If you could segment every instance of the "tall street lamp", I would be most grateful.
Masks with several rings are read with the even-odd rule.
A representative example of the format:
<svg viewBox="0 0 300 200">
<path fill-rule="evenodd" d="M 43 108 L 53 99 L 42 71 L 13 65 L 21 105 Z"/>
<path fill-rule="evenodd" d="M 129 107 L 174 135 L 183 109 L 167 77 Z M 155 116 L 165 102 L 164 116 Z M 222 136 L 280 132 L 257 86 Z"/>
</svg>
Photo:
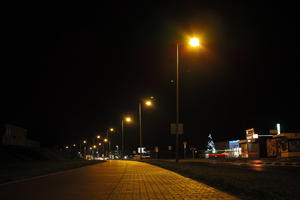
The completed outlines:
<svg viewBox="0 0 300 200">
<path fill-rule="evenodd" d="M 104 146 L 106 146 L 105 149 L 105 156 L 107 156 L 108 155 L 107 148 L 106 149 L 107 145 Z M 104 138 L 103 142 L 106 143 L 108 143 L 109 140 L 106 138 Z"/>
<path fill-rule="evenodd" d="M 121 122 L 121 126 L 122 138 L 122 152 L 121 155 L 123 159 L 124 153 L 124 122 L 127 123 L 131 123 L 132 122 L 132 118 L 129 116 L 125 117 L 124 117 Z"/>
<path fill-rule="evenodd" d="M 82 141 L 83 145 L 83 156 L 85 159 L 86 151 L 86 145 L 87 141 L 85 140 Z M 81 141 L 80 143 L 80 152 L 81 150 Z"/>
<path fill-rule="evenodd" d="M 177 42 L 177 51 L 176 68 L 176 160 L 177 164 L 179 161 L 178 154 L 179 148 L 179 116 L 179 43 Z M 190 46 L 194 47 L 198 47 L 200 46 L 200 42 L 199 38 L 193 37 L 194 38 L 190 38 L 189 43 Z"/>
<path fill-rule="evenodd" d="M 101 135 L 99 134 L 94 137 L 96 138 L 93 138 L 93 143 L 95 144 L 101 141 L 100 138 L 101 140 Z M 97 146 L 97 150 L 99 153 L 99 149 Z M 98 153 L 98 155 L 99 155 L 99 154 Z"/>
<path fill-rule="evenodd" d="M 139 144 L 140 150 L 139 155 L 140 153 L 140 159 L 142 159 L 142 104 L 140 101 L 139 106 L 139 128 L 140 142 L 140 146 Z M 152 107 L 153 105 L 153 100 L 152 102 L 153 97 L 150 97 L 150 99 L 147 99 L 143 101 L 143 104 L 147 107 Z"/>
<path fill-rule="evenodd" d="M 112 133 L 116 130 L 114 128 L 111 128 L 107 129 L 107 130 L 106 134 L 107 132 L 108 143 L 109 147 L 108 145 L 109 157 L 111 153 L 111 142 L 110 138 L 109 133 Z"/>
</svg>

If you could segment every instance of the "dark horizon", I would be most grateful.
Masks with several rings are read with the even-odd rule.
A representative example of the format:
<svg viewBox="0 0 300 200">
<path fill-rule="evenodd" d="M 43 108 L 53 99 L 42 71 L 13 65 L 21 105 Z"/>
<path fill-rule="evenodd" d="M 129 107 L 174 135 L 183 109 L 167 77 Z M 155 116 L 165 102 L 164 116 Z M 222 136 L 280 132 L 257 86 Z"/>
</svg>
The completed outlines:
<svg viewBox="0 0 300 200">
<path fill-rule="evenodd" d="M 256 2 L 248 3 L 197 3 L 190 0 L 183 3 L 168 5 L 136 5 L 132 3 L 123 3 L 117 7 L 109 4 L 103 5 L 74 4 L 56 5 L 25 3 L 17 5 L 7 4 L 4 25 L 4 62 L 1 69 L 1 113 L 0 123 L 11 123 L 28 129 L 29 137 L 41 141 L 43 145 L 49 146 L 75 143 L 84 138 L 90 138 L 112 126 L 120 132 L 121 115 L 128 113 L 133 113 L 136 123 L 125 129 L 127 146 L 138 146 L 138 101 L 144 97 L 153 96 L 157 99 L 155 110 L 143 110 L 143 143 L 148 147 L 156 145 L 174 145 L 175 137 L 170 135 L 169 124 L 175 120 L 175 87 L 170 80 L 175 80 L 176 66 L 176 44 L 179 40 L 183 44 L 186 35 L 198 34 L 202 36 L 204 49 L 190 52 L 182 45 L 180 51 L 181 120 L 184 124 L 185 133 L 184 138 L 193 146 L 203 147 L 206 143 L 208 134 L 212 133 L 214 141 L 218 141 L 245 138 L 245 129 L 254 128 L 265 132 L 275 127 L 280 122 L 283 132 L 300 132 L 299 82 L 298 78 L 297 11 L 295 5 Z M 115 134 L 112 139 L 113 144 L 120 144 L 121 134 Z"/>
</svg>

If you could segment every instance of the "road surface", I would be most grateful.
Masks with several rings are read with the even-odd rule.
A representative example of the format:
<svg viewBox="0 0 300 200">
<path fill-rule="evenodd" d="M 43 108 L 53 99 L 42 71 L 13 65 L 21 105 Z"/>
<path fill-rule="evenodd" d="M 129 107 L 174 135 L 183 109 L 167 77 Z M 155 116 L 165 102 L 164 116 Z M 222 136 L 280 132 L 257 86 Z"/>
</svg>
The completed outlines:
<svg viewBox="0 0 300 200">
<path fill-rule="evenodd" d="M 99 164 L 71 170 L 18 182 L 0 185 L 0 199 L 7 200 L 56 200 L 92 200 L 111 199 L 115 200 L 130 199 L 142 200 L 145 199 L 187 199 L 191 200 L 196 199 L 218 199 L 223 200 L 238 199 L 228 194 L 170 171 L 145 163 L 133 161 L 112 160 Z"/>
<path fill-rule="evenodd" d="M 181 162 L 186 163 L 195 163 L 211 165 L 219 166 L 243 168 L 244 169 L 248 169 L 252 171 L 274 172 L 286 172 L 299 173 L 300 171 L 300 159 L 289 160 L 269 159 L 227 159 L 221 160 L 223 159 L 184 159 L 186 160 L 181 160 Z M 164 161 L 175 162 L 172 160 L 166 160 Z"/>
</svg>

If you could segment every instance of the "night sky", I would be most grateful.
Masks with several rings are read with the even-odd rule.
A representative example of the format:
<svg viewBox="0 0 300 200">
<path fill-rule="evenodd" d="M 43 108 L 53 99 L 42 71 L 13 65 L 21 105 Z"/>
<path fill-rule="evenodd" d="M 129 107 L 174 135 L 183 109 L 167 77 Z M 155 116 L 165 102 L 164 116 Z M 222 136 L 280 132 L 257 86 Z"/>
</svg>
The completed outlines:
<svg viewBox="0 0 300 200">
<path fill-rule="evenodd" d="M 149 147 L 156 145 L 165 146 L 174 144 L 176 137 L 169 135 L 169 123 L 175 120 L 175 85 L 171 81 L 176 77 L 176 42 L 180 43 L 180 65 L 181 113 L 180 120 L 184 123 L 185 131 L 184 139 L 194 146 L 201 147 L 207 143 L 207 137 L 210 132 L 215 141 L 245 138 L 245 129 L 255 128 L 263 133 L 281 123 L 283 131 L 300 131 L 299 78 L 299 51 L 297 15 L 298 11 L 295 5 L 256 2 L 226 1 L 222 3 L 197 1 L 184 1 L 184 3 L 156 4 L 151 1 L 140 3 L 127 1 L 103 4 L 72 3 L 13 3 L 3 6 L 2 21 L 2 49 L 4 50 L 0 74 L 1 103 L 0 122 L 14 124 L 28 129 L 29 136 L 47 146 L 69 144 L 102 133 L 109 126 L 117 127 L 117 132 L 112 138 L 114 144 L 120 144 L 120 128 L 122 114 L 133 113 L 136 122 L 125 129 L 127 146 L 138 147 L 138 102 L 145 97 L 152 96 L 156 97 L 156 105 L 154 110 L 144 110 L 143 115 L 144 134 L 143 143 Z M 196 50 L 186 49 L 186 36 L 201 35 L 203 42 L 203 48 Z"/>
</svg>

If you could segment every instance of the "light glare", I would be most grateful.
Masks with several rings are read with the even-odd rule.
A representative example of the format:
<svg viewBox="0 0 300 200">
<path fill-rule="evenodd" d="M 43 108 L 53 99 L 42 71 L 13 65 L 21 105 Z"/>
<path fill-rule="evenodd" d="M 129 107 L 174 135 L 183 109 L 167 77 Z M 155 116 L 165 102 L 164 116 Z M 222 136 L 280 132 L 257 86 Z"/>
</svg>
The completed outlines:
<svg viewBox="0 0 300 200">
<path fill-rule="evenodd" d="M 195 47 L 201 46 L 200 45 L 200 40 L 198 38 L 194 37 L 192 38 L 191 38 L 189 42 L 190 46 Z"/>
<path fill-rule="evenodd" d="M 152 106 L 152 101 L 148 100 L 146 100 L 145 103 L 146 106 Z"/>
<path fill-rule="evenodd" d="M 132 121 L 131 117 L 126 117 L 125 120 L 127 122 L 131 122 Z"/>
</svg>

